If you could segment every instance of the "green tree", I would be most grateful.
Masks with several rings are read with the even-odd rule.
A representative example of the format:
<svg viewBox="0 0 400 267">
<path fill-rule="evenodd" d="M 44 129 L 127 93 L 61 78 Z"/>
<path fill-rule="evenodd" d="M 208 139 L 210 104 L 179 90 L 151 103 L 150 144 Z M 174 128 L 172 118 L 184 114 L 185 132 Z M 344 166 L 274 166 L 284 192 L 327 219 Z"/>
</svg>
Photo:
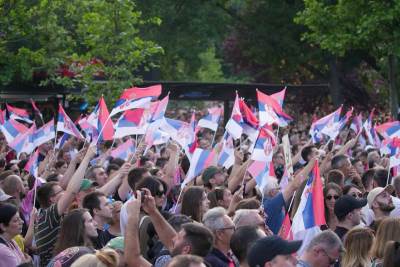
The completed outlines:
<svg viewBox="0 0 400 267">
<path fill-rule="evenodd" d="M 334 1 L 304 0 L 305 7 L 303 11 L 299 12 L 295 22 L 305 25 L 309 30 L 303 35 L 306 40 L 336 55 L 344 58 L 351 57 L 355 51 L 363 51 L 368 57 L 374 59 L 369 62 L 371 67 L 373 67 L 382 74 L 388 77 L 390 88 L 391 110 L 393 115 L 397 115 L 398 99 L 396 84 L 396 63 L 400 53 L 400 30 L 398 26 L 400 19 L 400 1 L 382 1 L 378 0 L 366 1 L 359 0 L 347 1 Z"/>
<path fill-rule="evenodd" d="M 133 0 L 90 0 L 86 1 L 70 0 L 49 1 L 45 0 L 8 1 L 4 0 L 0 2 L 0 85 L 7 85 L 16 81 L 31 82 L 37 77 L 42 77 L 41 85 L 52 83 L 68 86 L 80 86 L 88 89 L 87 95 L 90 102 L 95 102 L 100 94 L 105 94 L 107 101 L 112 101 L 123 89 L 141 81 L 139 71 L 154 66 L 155 57 L 162 52 L 162 48 L 154 42 L 142 38 L 139 29 L 142 25 L 149 24 L 160 25 L 160 19 L 153 17 L 143 19 Z M 72 78 L 64 76 L 65 72 L 72 73 Z"/>
</svg>

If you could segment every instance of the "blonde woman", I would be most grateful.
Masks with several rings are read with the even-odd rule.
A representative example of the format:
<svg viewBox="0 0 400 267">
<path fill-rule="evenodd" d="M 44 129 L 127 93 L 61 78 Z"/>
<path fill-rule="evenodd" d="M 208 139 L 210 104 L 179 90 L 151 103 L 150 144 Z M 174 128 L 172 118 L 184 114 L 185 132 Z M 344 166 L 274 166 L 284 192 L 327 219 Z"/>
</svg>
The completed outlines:
<svg viewBox="0 0 400 267">
<path fill-rule="evenodd" d="M 354 228 L 348 232 L 345 237 L 344 243 L 344 247 L 346 252 L 343 257 L 341 267 L 370 267 L 372 264 L 372 260 L 370 252 L 374 239 L 373 231 L 367 228 Z"/>
<path fill-rule="evenodd" d="M 71 266 L 72 267 L 79 267 L 83 266 L 88 267 L 118 267 L 118 256 L 117 252 L 111 249 L 101 249 L 103 250 L 99 250 L 94 254 L 86 254 L 77 259 Z"/>
<path fill-rule="evenodd" d="M 372 256 L 374 259 L 372 266 L 375 267 L 379 267 L 383 266 L 383 262 L 385 247 L 388 241 L 396 241 L 400 242 L 400 218 L 385 218 L 380 224 L 377 231 L 375 241 L 372 247 Z"/>
</svg>

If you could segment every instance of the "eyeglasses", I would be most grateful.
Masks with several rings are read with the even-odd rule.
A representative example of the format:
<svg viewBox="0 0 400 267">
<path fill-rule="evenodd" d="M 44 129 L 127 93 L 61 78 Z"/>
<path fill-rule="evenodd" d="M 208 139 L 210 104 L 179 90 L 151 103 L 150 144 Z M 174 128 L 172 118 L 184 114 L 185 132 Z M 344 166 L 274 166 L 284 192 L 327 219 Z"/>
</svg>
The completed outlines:
<svg viewBox="0 0 400 267">
<path fill-rule="evenodd" d="M 327 257 L 328 257 L 329 261 L 329 265 L 332 265 L 338 263 L 339 260 L 335 258 L 331 258 L 328 254 L 325 249 L 322 249 L 322 250 Z"/>
<path fill-rule="evenodd" d="M 163 191 L 158 191 L 154 194 L 156 195 L 154 196 L 161 197 L 166 193 Z"/>
<path fill-rule="evenodd" d="M 352 193 L 351 196 L 353 196 L 355 198 L 362 198 L 363 196 L 363 194 L 361 193 Z"/>
<path fill-rule="evenodd" d="M 326 198 L 327 200 L 331 200 L 332 198 L 336 200 L 340 197 L 337 195 L 327 195 Z"/>
</svg>

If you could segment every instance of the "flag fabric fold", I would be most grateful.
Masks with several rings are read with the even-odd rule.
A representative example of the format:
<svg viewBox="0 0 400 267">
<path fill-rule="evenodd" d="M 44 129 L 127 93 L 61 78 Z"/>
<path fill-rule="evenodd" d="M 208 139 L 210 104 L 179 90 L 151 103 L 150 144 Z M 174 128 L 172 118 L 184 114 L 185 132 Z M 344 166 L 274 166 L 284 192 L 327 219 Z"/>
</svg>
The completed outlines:
<svg viewBox="0 0 400 267">
<path fill-rule="evenodd" d="M 69 117 L 66 113 L 61 104 L 59 104 L 59 108 L 57 126 L 57 132 L 63 132 L 71 135 L 76 137 L 80 139 L 84 139 L 84 137 L 83 136 L 74 123 Z"/>
<path fill-rule="evenodd" d="M 222 114 L 222 108 L 218 107 L 208 108 L 208 114 L 204 117 L 200 119 L 198 123 L 198 127 L 207 128 L 213 130 L 211 131 L 215 131 L 218 129 L 218 125 L 220 118 Z"/>
</svg>

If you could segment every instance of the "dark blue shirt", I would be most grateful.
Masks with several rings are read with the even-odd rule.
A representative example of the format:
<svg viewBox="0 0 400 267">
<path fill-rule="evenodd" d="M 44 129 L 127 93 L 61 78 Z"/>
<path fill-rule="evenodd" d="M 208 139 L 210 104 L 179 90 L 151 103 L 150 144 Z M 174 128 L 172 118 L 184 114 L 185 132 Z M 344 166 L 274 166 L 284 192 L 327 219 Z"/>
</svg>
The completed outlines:
<svg viewBox="0 0 400 267">
<path fill-rule="evenodd" d="M 266 212 L 267 218 L 266 223 L 271 230 L 274 234 L 278 234 L 283 222 L 285 214 L 285 200 L 284 200 L 282 192 L 279 192 L 275 197 L 271 198 L 265 198 L 263 202 L 264 208 L 265 214 Z"/>
<path fill-rule="evenodd" d="M 217 267 L 226 267 L 237 266 L 233 260 L 232 258 L 228 257 L 219 250 L 215 248 L 212 248 L 212 249 L 204 259 L 210 265 L 208 266 Z"/>
</svg>

